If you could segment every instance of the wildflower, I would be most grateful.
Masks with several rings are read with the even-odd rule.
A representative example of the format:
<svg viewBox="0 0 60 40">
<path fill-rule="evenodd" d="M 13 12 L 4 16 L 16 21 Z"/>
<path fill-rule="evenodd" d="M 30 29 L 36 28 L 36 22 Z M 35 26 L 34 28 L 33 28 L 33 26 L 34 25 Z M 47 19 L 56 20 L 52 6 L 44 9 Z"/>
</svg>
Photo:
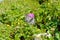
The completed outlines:
<svg viewBox="0 0 60 40">
<path fill-rule="evenodd" d="M 32 13 L 30 13 L 26 15 L 25 20 L 27 22 L 30 24 L 35 24 L 34 14 Z"/>
</svg>

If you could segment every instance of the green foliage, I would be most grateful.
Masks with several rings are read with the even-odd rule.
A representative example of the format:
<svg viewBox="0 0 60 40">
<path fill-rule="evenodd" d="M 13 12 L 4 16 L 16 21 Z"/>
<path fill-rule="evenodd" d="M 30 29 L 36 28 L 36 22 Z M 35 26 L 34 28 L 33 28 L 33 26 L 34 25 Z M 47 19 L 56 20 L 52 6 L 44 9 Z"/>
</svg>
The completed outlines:
<svg viewBox="0 0 60 40">
<path fill-rule="evenodd" d="M 60 22 L 60 0 L 50 0 L 46 1 L 41 4 L 38 4 L 40 3 L 36 0 L 4 0 L 4 1 L 0 3 L 0 40 L 20 40 L 21 35 L 22 36 L 27 40 L 32 40 L 33 39 L 33 35 L 35 34 L 44 33 L 46 32 L 46 29 L 50 31 L 51 34 L 54 34 L 55 33 L 55 36 L 54 38 L 54 35 L 49 39 L 47 38 L 46 40 L 56 40 L 57 39 L 58 40 L 60 40 L 60 32 L 59 34 L 60 31 L 55 31 L 59 28 L 57 28 L 57 24 L 60 23 L 59 20 Z M 42 29 L 38 29 L 37 26 L 38 25 L 28 25 L 30 24 L 26 23 L 24 17 L 25 19 L 25 15 L 29 13 L 30 11 L 34 11 L 33 12 L 35 15 L 35 19 L 37 23 L 38 23 L 41 28 Z M 55 37 L 57 38 L 55 39 Z M 52 28 L 53 28 L 53 29 L 52 30 Z M 54 29 L 56 30 L 53 30 Z"/>
</svg>

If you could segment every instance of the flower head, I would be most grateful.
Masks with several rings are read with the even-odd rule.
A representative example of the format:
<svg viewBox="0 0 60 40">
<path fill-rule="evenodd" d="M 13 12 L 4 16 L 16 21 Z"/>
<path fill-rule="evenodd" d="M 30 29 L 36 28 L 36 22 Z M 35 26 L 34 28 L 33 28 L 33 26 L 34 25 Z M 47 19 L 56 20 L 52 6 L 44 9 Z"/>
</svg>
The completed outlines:
<svg viewBox="0 0 60 40">
<path fill-rule="evenodd" d="M 32 13 L 30 13 L 26 15 L 25 20 L 27 22 L 30 24 L 35 24 L 34 14 Z"/>
<path fill-rule="evenodd" d="M 32 13 L 30 13 L 26 16 L 33 18 L 34 18 L 34 14 Z"/>
</svg>

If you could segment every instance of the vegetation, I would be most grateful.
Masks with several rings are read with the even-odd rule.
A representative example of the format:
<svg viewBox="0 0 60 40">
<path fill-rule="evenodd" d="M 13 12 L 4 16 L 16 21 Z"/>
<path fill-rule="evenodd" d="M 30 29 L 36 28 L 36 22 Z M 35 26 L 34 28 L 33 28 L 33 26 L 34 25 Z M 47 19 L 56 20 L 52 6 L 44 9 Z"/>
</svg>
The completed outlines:
<svg viewBox="0 0 60 40">
<path fill-rule="evenodd" d="M 42 38 L 45 40 L 60 40 L 60 0 L 2 0 L 4 1 L 0 2 L 0 40 L 25 40 L 23 39 L 28 40 L 33 40 L 33 36 L 34 34 L 45 33 L 47 29 L 49 32 L 52 36 L 53 37 L 48 38 Z M 35 20 L 37 24 L 35 25 L 29 25 L 29 24 L 25 22 L 25 15 L 29 13 L 30 11 L 34 11 L 33 12 L 35 16 Z"/>
</svg>

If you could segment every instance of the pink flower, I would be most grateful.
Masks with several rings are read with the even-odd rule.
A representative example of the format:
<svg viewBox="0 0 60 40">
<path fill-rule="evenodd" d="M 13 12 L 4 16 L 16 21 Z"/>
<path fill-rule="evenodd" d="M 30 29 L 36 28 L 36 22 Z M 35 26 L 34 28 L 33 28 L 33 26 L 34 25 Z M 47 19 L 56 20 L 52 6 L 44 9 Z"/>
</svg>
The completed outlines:
<svg viewBox="0 0 60 40">
<path fill-rule="evenodd" d="M 34 18 L 34 14 L 32 13 L 30 13 L 26 16 L 33 18 Z"/>
<path fill-rule="evenodd" d="M 32 13 L 30 13 L 26 15 L 25 20 L 27 22 L 30 24 L 35 24 L 34 14 Z"/>
</svg>

